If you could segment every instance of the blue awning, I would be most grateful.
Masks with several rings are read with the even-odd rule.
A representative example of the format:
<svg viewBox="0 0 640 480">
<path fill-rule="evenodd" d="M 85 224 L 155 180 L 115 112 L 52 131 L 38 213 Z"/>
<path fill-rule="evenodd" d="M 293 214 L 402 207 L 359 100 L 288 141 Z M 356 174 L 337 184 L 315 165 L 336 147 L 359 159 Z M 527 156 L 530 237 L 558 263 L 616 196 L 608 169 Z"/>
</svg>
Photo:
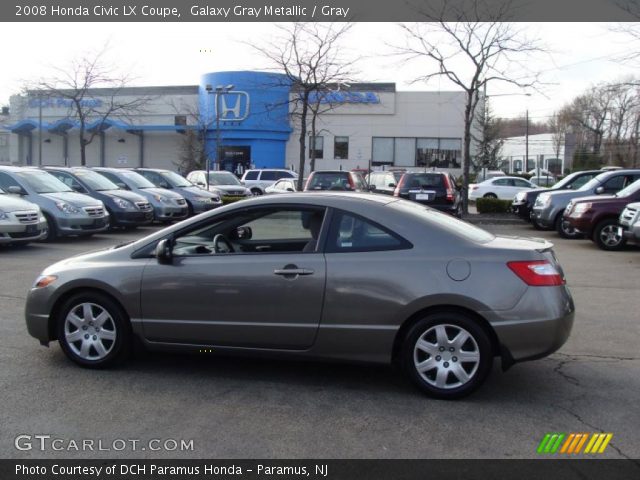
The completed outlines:
<svg viewBox="0 0 640 480">
<path fill-rule="evenodd" d="M 36 120 L 29 119 L 25 119 L 15 123 L 16 124 L 6 126 L 5 128 L 13 133 L 20 134 L 27 134 L 34 130 L 39 129 L 40 123 Z M 43 130 L 48 128 L 48 123 L 43 122 L 41 125 Z"/>
<path fill-rule="evenodd" d="M 69 119 L 61 119 L 49 125 L 48 132 L 55 134 L 65 134 L 69 130 L 77 126 L 76 122 Z"/>
<path fill-rule="evenodd" d="M 197 125 L 137 125 L 107 118 L 105 121 L 98 120 L 91 122 L 86 125 L 86 131 L 91 133 L 100 130 L 104 131 L 113 127 L 131 133 L 137 133 L 145 131 L 165 131 L 182 132 L 186 130 L 192 130 L 201 128 Z M 42 129 L 55 134 L 63 134 L 71 130 L 79 127 L 79 122 L 66 118 L 68 119 L 61 119 L 51 123 L 43 122 Z M 26 134 L 34 130 L 38 130 L 40 125 L 38 120 L 30 119 L 24 119 L 12 125 L 3 126 L 3 128 L 17 134 Z"/>
</svg>

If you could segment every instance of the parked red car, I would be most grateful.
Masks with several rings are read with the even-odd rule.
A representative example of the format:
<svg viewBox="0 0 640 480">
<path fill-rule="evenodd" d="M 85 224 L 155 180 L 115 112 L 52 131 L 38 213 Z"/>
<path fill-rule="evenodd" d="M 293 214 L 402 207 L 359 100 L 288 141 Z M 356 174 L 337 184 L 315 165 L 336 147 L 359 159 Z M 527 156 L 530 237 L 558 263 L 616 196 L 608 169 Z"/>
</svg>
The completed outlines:
<svg viewBox="0 0 640 480">
<path fill-rule="evenodd" d="M 612 196 L 593 196 L 580 198 L 570 202 L 564 212 L 564 219 L 568 221 L 572 227 L 596 243 L 602 250 L 619 250 L 625 245 L 626 241 L 618 222 L 620 215 L 628 203 L 640 201 L 640 180 L 638 180 Z"/>
</svg>

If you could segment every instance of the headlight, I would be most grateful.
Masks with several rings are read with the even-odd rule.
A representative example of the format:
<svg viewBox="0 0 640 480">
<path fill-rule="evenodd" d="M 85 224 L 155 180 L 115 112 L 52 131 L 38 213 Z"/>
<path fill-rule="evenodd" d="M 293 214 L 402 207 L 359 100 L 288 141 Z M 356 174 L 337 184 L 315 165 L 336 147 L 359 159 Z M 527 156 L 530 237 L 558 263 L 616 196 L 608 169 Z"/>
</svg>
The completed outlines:
<svg viewBox="0 0 640 480">
<path fill-rule="evenodd" d="M 134 208 L 133 204 L 130 202 L 124 199 L 120 198 L 114 198 L 114 202 L 119 208 L 126 209 L 130 209 Z"/>
<path fill-rule="evenodd" d="M 542 195 L 539 195 L 536 201 L 536 206 L 546 207 L 550 202 L 552 198 L 548 195 L 540 194 Z"/>
<path fill-rule="evenodd" d="M 573 211 L 573 213 L 577 214 L 581 214 L 586 212 L 590 210 L 592 206 L 592 203 L 578 203 L 575 207 Z"/>
<path fill-rule="evenodd" d="M 34 283 L 32 288 L 43 288 L 49 285 L 55 281 L 58 277 L 54 275 L 40 275 L 36 280 Z"/>
<path fill-rule="evenodd" d="M 170 199 L 161 195 L 154 195 L 154 199 L 157 201 L 164 203 L 170 203 Z"/>
<path fill-rule="evenodd" d="M 67 214 L 75 214 L 80 212 L 80 209 L 72 205 L 65 202 L 56 202 L 56 207 L 64 213 Z"/>
<path fill-rule="evenodd" d="M 8 220 L 9 217 L 8 216 L 4 211 L 0 209 L 0 220 Z"/>
<path fill-rule="evenodd" d="M 526 193 L 524 192 L 518 192 L 515 197 L 515 201 L 520 202 L 524 200 L 526 196 Z"/>
</svg>

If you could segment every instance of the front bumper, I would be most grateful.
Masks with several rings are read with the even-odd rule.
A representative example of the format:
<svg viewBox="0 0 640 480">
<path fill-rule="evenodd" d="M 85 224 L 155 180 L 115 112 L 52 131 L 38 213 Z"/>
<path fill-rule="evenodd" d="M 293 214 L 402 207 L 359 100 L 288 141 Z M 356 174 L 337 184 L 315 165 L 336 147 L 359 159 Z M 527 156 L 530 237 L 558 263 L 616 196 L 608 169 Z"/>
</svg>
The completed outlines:
<svg viewBox="0 0 640 480">
<path fill-rule="evenodd" d="M 46 235 L 47 222 L 43 220 L 36 223 L 27 224 L 21 223 L 14 223 L 4 224 L 0 223 L 0 244 L 6 244 L 36 241 L 43 239 Z"/>
<path fill-rule="evenodd" d="M 623 237 L 629 241 L 636 243 L 640 243 L 640 224 L 636 223 L 630 227 L 623 226 L 619 228 L 621 228 Z"/>
<path fill-rule="evenodd" d="M 213 203 L 193 202 L 192 203 L 192 207 L 195 215 L 196 214 L 205 212 L 216 208 L 222 205 L 222 202 Z"/>
<path fill-rule="evenodd" d="M 590 237 L 593 227 L 593 222 L 591 216 L 585 216 L 575 217 L 571 216 L 563 215 L 563 219 L 569 223 L 569 225 L 579 233 Z"/>
<path fill-rule="evenodd" d="M 180 220 L 186 218 L 188 215 L 188 208 L 186 205 L 182 207 L 178 206 L 166 206 L 154 206 L 154 213 L 156 221 L 161 221 Z"/>
<path fill-rule="evenodd" d="M 109 215 L 105 215 L 100 217 L 76 216 L 69 216 L 63 217 L 59 216 L 55 217 L 57 233 L 62 236 L 84 235 L 97 233 L 105 231 L 109 228 Z"/>
<path fill-rule="evenodd" d="M 153 210 L 151 209 L 147 211 L 116 211 L 112 212 L 111 221 L 112 226 L 141 226 L 151 224 L 154 217 Z"/>
<path fill-rule="evenodd" d="M 537 224 L 541 225 L 542 227 L 549 228 L 553 228 L 554 224 L 555 216 L 552 207 L 542 208 L 538 208 L 534 207 L 531 211 L 531 215 L 530 217 L 532 221 L 535 220 Z"/>
<path fill-rule="evenodd" d="M 508 311 L 481 312 L 488 319 L 496 334 L 500 345 L 503 361 L 519 362 L 541 358 L 549 355 L 557 350 L 567 341 L 573 325 L 575 308 L 569 289 L 565 286 L 535 287 L 529 287 L 516 306 Z"/>
</svg>

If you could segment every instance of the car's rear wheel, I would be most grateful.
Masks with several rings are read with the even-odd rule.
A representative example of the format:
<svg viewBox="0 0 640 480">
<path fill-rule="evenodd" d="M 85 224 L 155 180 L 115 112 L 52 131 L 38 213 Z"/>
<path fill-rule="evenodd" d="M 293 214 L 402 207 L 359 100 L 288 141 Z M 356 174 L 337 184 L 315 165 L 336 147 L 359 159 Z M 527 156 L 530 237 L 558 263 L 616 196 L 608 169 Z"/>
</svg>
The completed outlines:
<svg viewBox="0 0 640 480">
<path fill-rule="evenodd" d="M 251 188 L 251 193 L 255 196 L 259 196 L 263 195 L 263 191 L 257 188 L 253 188 L 252 190 Z"/>
<path fill-rule="evenodd" d="M 604 250 L 614 251 L 622 249 L 626 243 L 626 239 L 623 235 L 621 229 L 618 224 L 616 219 L 608 219 L 599 223 L 594 230 L 593 236 L 593 240 L 598 246 L 600 248 Z"/>
<path fill-rule="evenodd" d="M 118 364 L 126 359 L 130 353 L 131 347 L 131 332 L 129 323 L 126 315 L 118 304 L 106 295 L 96 292 L 76 294 L 69 298 L 59 310 L 56 318 L 58 339 L 62 349 L 68 358 L 79 365 L 90 368 L 107 368 Z"/>
<path fill-rule="evenodd" d="M 573 228 L 568 221 L 564 219 L 561 212 L 556 218 L 555 225 L 555 229 L 559 235 L 563 238 L 568 239 L 576 239 L 581 237 L 582 235 Z"/>
<path fill-rule="evenodd" d="M 483 198 L 493 199 L 497 199 L 498 198 L 496 194 L 492 193 L 488 193 L 484 195 Z"/>
<path fill-rule="evenodd" d="M 489 374 L 493 360 L 491 343 L 487 334 L 478 323 L 466 315 L 456 312 L 439 312 L 428 315 L 414 324 L 406 335 L 401 354 L 403 366 L 409 377 L 418 387 L 432 397 L 444 399 L 455 399 L 463 397 L 471 393 L 483 383 Z"/>
</svg>

